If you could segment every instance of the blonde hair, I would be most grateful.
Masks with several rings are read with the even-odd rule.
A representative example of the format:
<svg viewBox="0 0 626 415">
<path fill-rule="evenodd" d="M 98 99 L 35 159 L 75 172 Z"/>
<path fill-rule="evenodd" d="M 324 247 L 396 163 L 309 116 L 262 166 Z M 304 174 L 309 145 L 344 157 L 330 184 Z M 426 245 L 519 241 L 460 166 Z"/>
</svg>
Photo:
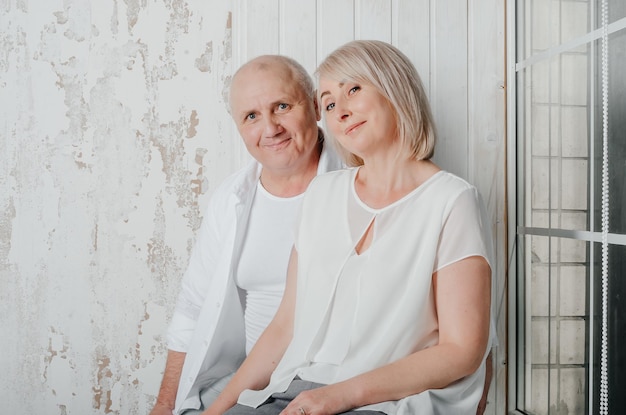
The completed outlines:
<svg viewBox="0 0 626 415">
<path fill-rule="evenodd" d="M 417 70 L 407 56 L 390 44 L 374 40 L 356 40 L 341 46 L 324 59 L 315 72 L 318 83 L 320 78 L 329 78 L 341 82 L 347 80 L 372 84 L 388 101 L 395 112 L 397 123 L 396 131 L 402 148 L 410 152 L 409 156 L 418 160 L 428 160 L 433 156 L 436 138 L 435 126 L 427 96 Z M 349 166 L 363 165 L 363 161 L 357 156 L 342 148 L 333 136 L 332 141 L 340 154 Z"/>
</svg>

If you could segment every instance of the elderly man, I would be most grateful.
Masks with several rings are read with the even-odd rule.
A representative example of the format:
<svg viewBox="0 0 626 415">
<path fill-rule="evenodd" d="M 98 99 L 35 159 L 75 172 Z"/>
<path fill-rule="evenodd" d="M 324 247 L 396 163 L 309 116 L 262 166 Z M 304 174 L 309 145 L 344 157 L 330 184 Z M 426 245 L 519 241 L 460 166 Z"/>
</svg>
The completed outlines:
<svg viewBox="0 0 626 415">
<path fill-rule="evenodd" d="M 283 294 L 289 253 L 293 243 L 293 231 L 302 195 L 311 181 L 317 174 L 341 168 L 341 161 L 325 145 L 322 132 L 317 125 L 320 115 L 311 78 L 303 67 L 293 60 L 282 56 L 260 56 L 243 65 L 233 77 L 230 93 L 231 114 L 249 152 L 256 161 L 231 176 L 215 191 L 204 217 L 182 286 L 168 333 L 168 353 L 165 371 L 156 404 L 151 414 L 198 414 L 211 403 L 240 364 L 274 315 Z"/>
</svg>

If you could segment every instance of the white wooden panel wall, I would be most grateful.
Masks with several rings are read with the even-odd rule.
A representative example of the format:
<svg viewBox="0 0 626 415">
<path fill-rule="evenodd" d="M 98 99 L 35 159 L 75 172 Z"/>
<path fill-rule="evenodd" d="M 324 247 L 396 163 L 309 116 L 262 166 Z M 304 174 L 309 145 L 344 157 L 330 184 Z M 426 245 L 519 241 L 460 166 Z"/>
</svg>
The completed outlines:
<svg viewBox="0 0 626 415">
<path fill-rule="evenodd" d="M 432 88 L 430 98 L 438 129 L 438 139 L 435 159 L 442 167 L 468 179 L 468 133 L 467 129 L 468 117 L 467 74 L 467 0 L 432 1 L 431 20 L 432 25 L 430 43 L 432 60 L 430 65 Z"/>
<path fill-rule="evenodd" d="M 339 46 L 353 39 L 376 39 L 390 42 L 401 49 L 413 62 L 418 70 L 430 99 L 438 130 L 438 139 L 435 160 L 441 167 L 469 180 L 477 186 L 483 197 L 492 220 L 496 254 L 494 290 L 496 294 L 497 329 L 500 346 L 495 352 L 496 364 L 487 413 L 505 413 L 505 331 L 504 276 L 506 259 L 505 232 L 504 93 L 504 4 L 496 0 L 235 0 L 233 8 L 233 64 L 235 68 L 255 56 L 270 53 L 280 53 L 297 59 L 312 73 L 325 56 Z M 241 157 L 246 159 L 245 149 L 241 146 Z"/>
<path fill-rule="evenodd" d="M 431 28 L 430 17 L 430 0 L 395 0 L 392 5 L 392 43 L 403 51 L 413 62 L 421 77 L 427 92 L 431 96 L 430 89 L 431 79 L 430 60 L 431 62 L 430 52 L 432 48 L 430 46 L 430 32 Z"/>
<path fill-rule="evenodd" d="M 355 26 L 354 36 L 358 39 L 376 39 L 388 42 L 392 42 L 392 2 L 385 0 L 361 0 L 355 2 L 354 22 Z"/>
<path fill-rule="evenodd" d="M 320 62 L 328 53 L 344 43 L 354 39 L 354 1 L 350 0 L 317 0 L 318 14 L 317 26 L 318 30 L 315 35 L 318 40 L 318 44 L 316 60 L 316 64 Z M 284 45 L 288 46 L 297 48 L 297 45 Z M 286 48 L 285 53 L 288 53 Z"/>
<path fill-rule="evenodd" d="M 496 328 L 500 345 L 494 349 L 494 380 L 490 400 L 490 413 L 503 414 L 507 413 L 506 400 L 506 326 L 505 275 L 507 271 L 506 198 L 505 160 L 506 156 L 505 135 L 505 98 L 504 43 L 505 24 L 503 4 L 484 4 L 478 0 L 470 3 L 468 10 L 468 76 L 468 162 L 469 180 L 476 185 L 481 192 L 488 211 L 492 217 L 496 259 L 494 266 L 496 278 L 493 285 L 495 302 Z"/>
</svg>

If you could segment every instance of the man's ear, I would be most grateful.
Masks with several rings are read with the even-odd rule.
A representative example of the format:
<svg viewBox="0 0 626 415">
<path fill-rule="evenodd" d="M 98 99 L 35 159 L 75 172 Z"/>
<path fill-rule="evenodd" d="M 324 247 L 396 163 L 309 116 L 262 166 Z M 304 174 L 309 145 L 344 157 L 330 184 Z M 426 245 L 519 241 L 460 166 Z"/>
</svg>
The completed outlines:
<svg viewBox="0 0 626 415">
<path fill-rule="evenodd" d="M 321 110 L 320 105 L 318 102 L 317 95 L 317 91 L 315 91 L 315 96 L 314 94 L 313 102 L 315 109 L 316 116 L 316 120 L 319 121 L 321 120 Z"/>
</svg>

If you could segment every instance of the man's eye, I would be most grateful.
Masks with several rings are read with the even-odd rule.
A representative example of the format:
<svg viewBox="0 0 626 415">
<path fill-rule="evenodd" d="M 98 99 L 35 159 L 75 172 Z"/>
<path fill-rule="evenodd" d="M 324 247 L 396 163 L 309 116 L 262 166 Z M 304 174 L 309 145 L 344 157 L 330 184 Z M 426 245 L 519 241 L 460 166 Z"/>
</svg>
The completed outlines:
<svg viewBox="0 0 626 415">
<path fill-rule="evenodd" d="M 326 106 L 326 111 L 330 111 L 335 108 L 335 103 L 331 103 Z"/>
<path fill-rule="evenodd" d="M 278 109 L 280 110 L 284 110 L 289 108 L 289 105 L 285 103 L 282 103 L 278 104 Z"/>
<path fill-rule="evenodd" d="M 256 118 L 256 114 L 252 113 L 251 113 L 246 116 L 246 120 L 254 120 Z"/>
</svg>

